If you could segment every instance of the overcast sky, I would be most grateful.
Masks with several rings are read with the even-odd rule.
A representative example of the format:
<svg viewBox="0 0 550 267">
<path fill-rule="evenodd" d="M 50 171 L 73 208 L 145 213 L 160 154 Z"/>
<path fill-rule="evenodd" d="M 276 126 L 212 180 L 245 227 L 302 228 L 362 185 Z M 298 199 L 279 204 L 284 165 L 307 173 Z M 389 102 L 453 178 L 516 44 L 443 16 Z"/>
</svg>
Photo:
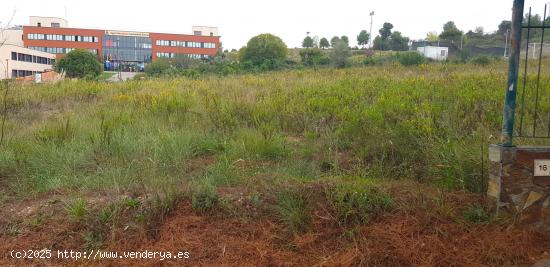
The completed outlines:
<svg viewBox="0 0 550 267">
<path fill-rule="evenodd" d="M 374 11 L 373 32 L 377 32 L 384 22 L 391 22 L 396 30 L 413 39 L 423 39 L 429 31 L 441 31 L 442 25 L 452 19 L 461 30 L 466 31 L 481 25 L 486 31 L 495 31 L 500 21 L 511 18 L 512 0 L 455 0 L 451 1 L 439 0 L 412 1 L 402 0 L 364 0 L 360 1 L 344 0 L 330 1 L 316 0 L 274 0 L 270 1 L 252 0 L 196 0 L 192 1 L 162 0 L 144 1 L 110 0 L 47 0 L 2 0 L 0 11 L 0 20 L 4 24 L 15 8 L 16 14 L 12 24 L 27 24 L 29 15 L 44 16 L 67 17 L 70 27 L 83 28 L 178 33 L 190 34 L 192 25 L 218 26 L 223 46 L 228 49 L 243 47 L 252 36 L 262 33 L 272 33 L 282 38 L 289 47 L 298 47 L 308 31 L 311 36 L 327 37 L 347 35 L 352 45 L 356 45 L 356 35 L 363 29 L 369 31 L 370 25 L 369 11 Z M 536 13 L 543 14 L 544 4 L 550 0 L 526 0 L 526 11 L 530 5 Z"/>
</svg>

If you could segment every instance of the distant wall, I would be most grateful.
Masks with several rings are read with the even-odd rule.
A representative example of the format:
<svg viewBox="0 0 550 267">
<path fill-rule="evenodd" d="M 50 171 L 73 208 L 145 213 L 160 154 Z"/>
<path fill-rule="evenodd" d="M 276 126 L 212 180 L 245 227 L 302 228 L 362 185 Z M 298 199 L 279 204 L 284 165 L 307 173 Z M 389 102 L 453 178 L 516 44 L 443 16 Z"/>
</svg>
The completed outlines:
<svg viewBox="0 0 550 267">
<path fill-rule="evenodd" d="M 6 29 L 8 30 L 1 31 L 0 34 L 0 44 L 11 45 L 19 46 L 23 47 L 23 30 L 21 29 Z"/>
<path fill-rule="evenodd" d="M 29 19 L 29 26 L 46 27 L 54 27 L 55 24 L 58 24 L 58 27 L 66 28 L 69 26 L 67 20 L 66 20 L 62 18 L 53 17 L 49 17 L 31 16 Z M 51 24 L 53 23 L 54 25 Z"/>
</svg>

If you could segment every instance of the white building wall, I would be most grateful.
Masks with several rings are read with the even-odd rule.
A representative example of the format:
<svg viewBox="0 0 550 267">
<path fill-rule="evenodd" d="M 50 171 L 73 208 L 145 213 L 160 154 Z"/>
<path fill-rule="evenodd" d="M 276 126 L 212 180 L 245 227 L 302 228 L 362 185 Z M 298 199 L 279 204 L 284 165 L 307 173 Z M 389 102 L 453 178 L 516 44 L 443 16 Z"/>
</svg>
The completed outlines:
<svg viewBox="0 0 550 267">
<path fill-rule="evenodd" d="M 7 73 L 7 78 L 12 78 L 12 70 L 21 70 L 37 72 L 42 72 L 53 69 L 52 65 L 36 63 L 14 60 L 11 59 L 12 52 L 21 53 L 29 55 L 38 56 L 53 59 L 56 57 L 54 54 L 47 53 L 26 48 L 13 45 L 3 45 L 0 49 L 0 79 L 5 79 Z"/>
<path fill-rule="evenodd" d="M 192 31 L 194 35 L 209 36 L 219 36 L 218 33 L 218 29 L 217 27 L 203 26 L 192 26 Z M 200 34 L 196 34 L 199 32 L 200 32 Z"/>
<path fill-rule="evenodd" d="M 34 16 L 30 16 L 29 19 L 29 26 L 33 26 L 48 27 L 52 27 L 52 23 L 58 23 L 60 28 L 66 28 L 68 27 L 68 23 L 66 19 L 55 17 L 46 17 Z"/>
<path fill-rule="evenodd" d="M 4 30 L 0 30 L 0 44 L 10 45 L 23 46 L 23 31 L 20 29 L 8 29 Z"/>
<path fill-rule="evenodd" d="M 430 58 L 436 60 L 443 60 L 447 59 L 448 55 L 448 47 L 424 46 L 426 47 L 419 47 L 418 46 L 417 51 L 425 56 L 425 57 Z"/>
</svg>

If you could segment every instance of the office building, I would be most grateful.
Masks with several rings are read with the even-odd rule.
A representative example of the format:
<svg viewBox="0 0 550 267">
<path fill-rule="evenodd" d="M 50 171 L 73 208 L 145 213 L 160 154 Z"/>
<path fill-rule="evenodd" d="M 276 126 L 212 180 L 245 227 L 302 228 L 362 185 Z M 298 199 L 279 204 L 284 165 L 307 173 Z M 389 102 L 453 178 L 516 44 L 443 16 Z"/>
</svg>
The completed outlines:
<svg viewBox="0 0 550 267">
<path fill-rule="evenodd" d="M 55 55 L 48 53 L 34 50 L 11 44 L 4 44 L 0 46 L 0 79 L 24 77 L 33 75 L 37 73 L 42 73 L 52 69 L 52 66 L 55 62 Z"/>
<path fill-rule="evenodd" d="M 198 59 L 203 59 L 215 56 L 220 46 L 220 38 L 216 27 L 198 26 L 192 27 L 193 34 L 160 33 L 94 29 L 69 28 L 66 20 L 60 18 L 44 17 L 31 17 L 29 25 L 23 26 L 22 39 L 24 47 L 38 51 L 55 54 L 59 57 L 77 48 L 85 49 L 97 55 L 101 62 L 105 64 L 106 69 L 119 69 L 127 71 L 142 70 L 145 65 L 158 58 L 166 58 L 187 57 Z"/>
</svg>

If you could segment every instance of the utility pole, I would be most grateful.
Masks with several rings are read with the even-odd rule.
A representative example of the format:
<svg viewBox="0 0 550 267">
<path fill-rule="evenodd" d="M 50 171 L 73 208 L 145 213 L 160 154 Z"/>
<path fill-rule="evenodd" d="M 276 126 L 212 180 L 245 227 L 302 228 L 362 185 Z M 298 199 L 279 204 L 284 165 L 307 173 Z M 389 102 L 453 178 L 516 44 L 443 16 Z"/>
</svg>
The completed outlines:
<svg viewBox="0 0 550 267">
<path fill-rule="evenodd" d="M 369 13 L 371 19 L 370 24 L 369 42 L 370 43 L 369 48 L 372 48 L 372 42 L 373 38 L 372 31 L 373 21 L 374 11 L 371 11 L 370 14 Z"/>
<path fill-rule="evenodd" d="M 517 92 L 518 84 L 517 86 L 518 79 L 521 35 L 524 5 L 524 0 L 513 0 L 513 7 L 511 31 L 511 54 L 509 58 L 509 65 L 508 78 L 506 90 L 505 104 L 503 110 L 503 123 L 500 138 L 500 142 L 502 146 L 506 146 L 508 147 L 513 146 L 512 140 L 514 127 L 516 103 Z"/>
<path fill-rule="evenodd" d="M 507 29 L 505 37 L 505 45 L 504 54 L 504 58 L 508 57 L 507 56 L 507 51 L 508 41 L 509 29 Z"/>
<path fill-rule="evenodd" d="M 117 46 L 116 44 L 117 50 L 116 48 L 117 56 L 117 62 L 118 60 L 117 69 L 117 76 L 120 82 L 120 80 L 122 80 L 120 68 L 121 62 L 119 52 L 120 39 L 117 35 Z"/>
</svg>

